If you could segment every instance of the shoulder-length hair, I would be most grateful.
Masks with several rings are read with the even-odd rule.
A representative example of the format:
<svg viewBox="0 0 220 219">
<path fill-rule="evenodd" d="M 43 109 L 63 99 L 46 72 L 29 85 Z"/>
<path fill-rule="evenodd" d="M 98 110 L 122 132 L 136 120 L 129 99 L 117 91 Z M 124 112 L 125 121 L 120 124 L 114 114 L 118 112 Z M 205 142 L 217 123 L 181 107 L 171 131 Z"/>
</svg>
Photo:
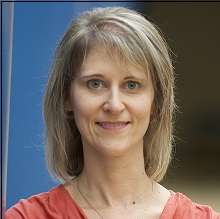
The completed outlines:
<svg viewBox="0 0 220 219">
<path fill-rule="evenodd" d="M 48 168 L 51 174 L 61 180 L 67 180 L 80 174 L 84 165 L 83 148 L 79 131 L 74 121 L 74 117 L 72 112 L 67 112 L 65 108 L 65 104 L 69 97 L 71 83 L 74 79 L 76 75 L 81 69 L 86 56 L 90 49 L 96 46 L 104 46 L 110 51 L 116 51 L 126 62 L 146 70 L 146 74 L 150 75 L 153 85 L 155 93 L 154 101 L 156 108 L 156 113 L 152 117 L 147 131 L 144 137 L 144 148 L 143 153 L 144 157 L 146 174 L 153 180 L 159 182 L 164 176 L 166 172 L 172 156 L 173 130 L 173 118 L 175 106 L 174 99 L 174 78 L 173 69 L 168 46 L 155 25 L 150 22 L 137 12 L 123 7 L 108 7 L 106 8 L 95 8 L 82 14 L 72 22 L 63 37 L 56 50 L 45 92 L 44 101 L 44 114 L 46 129 L 46 159 Z"/>
</svg>

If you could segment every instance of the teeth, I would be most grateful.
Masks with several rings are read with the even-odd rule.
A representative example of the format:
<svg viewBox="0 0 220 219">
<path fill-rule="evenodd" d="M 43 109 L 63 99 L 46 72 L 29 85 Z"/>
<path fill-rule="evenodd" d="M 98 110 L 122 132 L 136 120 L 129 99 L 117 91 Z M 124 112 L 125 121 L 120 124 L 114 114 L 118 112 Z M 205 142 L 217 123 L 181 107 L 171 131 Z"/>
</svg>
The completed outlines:
<svg viewBox="0 0 220 219">
<path fill-rule="evenodd" d="M 115 124 L 109 123 L 99 123 L 101 126 L 114 127 L 122 126 L 126 124 L 124 123 L 119 123 Z"/>
</svg>

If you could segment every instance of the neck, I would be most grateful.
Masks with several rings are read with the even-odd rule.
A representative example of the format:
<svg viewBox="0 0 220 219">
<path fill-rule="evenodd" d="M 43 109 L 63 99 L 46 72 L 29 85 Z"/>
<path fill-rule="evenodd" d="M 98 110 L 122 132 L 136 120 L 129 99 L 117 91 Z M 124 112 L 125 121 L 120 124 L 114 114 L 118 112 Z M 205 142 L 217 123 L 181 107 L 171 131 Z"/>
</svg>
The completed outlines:
<svg viewBox="0 0 220 219">
<path fill-rule="evenodd" d="M 79 186 L 86 196 L 94 200 L 107 206 L 111 206 L 120 205 L 127 206 L 134 202 L 142 204 L 142 203 L 146 202 L 146 198 L 150 197 L 152 189 L 151 181 L 145 173 L 144 164 L 143 152 L 131 156 L 117 157 L 98 156 L 94 158 L 93 156 L 85 156 L 85 161 L 84 168 L 81 174 L 78 179 Z"/>
</svg>

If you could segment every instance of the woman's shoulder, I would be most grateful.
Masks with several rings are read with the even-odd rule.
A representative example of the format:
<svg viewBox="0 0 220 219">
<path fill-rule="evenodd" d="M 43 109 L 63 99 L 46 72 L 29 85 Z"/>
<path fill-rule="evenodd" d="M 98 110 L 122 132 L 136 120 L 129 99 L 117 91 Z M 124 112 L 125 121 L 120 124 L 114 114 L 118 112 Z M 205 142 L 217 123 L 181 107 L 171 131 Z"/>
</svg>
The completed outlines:
<svg viewBox="0 0 220 219">
<path fill-rule="evenodd" d="M 76 203 L 70 197 L 68 192 L 63 185 L 59 185 L 59 186 L 52 188 L 50 191 L 32 196 L 27 199 L 22 199 L 15 205 L 10 208 L 5 214 L 5 219 L 39 219 L 54 218 L 58 219 L 65 218 L 69 218 L 69 216 L 79 219 L 84 218 L 83 214 Z"/>
<path fill-rule="evenodd" d="M 160 219 L 165 219 L 170 218 L 177 219 L 181 218 L 194 219 L 220 219 L 220 214 L 212 210 L 211 206 L 202 205 L 195 203 L 192 201 L 187 197 L 181 193 L 177 192 L 178 193 L 171 191 L 171 196 L 168 201 L 161 215 Z"/>
</svg>

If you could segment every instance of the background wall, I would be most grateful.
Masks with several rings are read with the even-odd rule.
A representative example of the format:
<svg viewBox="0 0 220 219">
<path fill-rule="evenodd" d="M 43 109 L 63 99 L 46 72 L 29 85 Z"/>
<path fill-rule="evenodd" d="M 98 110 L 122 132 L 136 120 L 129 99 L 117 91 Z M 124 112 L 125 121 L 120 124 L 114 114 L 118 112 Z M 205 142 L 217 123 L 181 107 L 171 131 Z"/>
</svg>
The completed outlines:
<svg viewBox="0 0 220 219">
<path fill-rule="evenodd" d="M 11 99 L 10 122 L 8 156 L 7 198 L 6 209 L 17 203 L 22 198 L 26 198 L 34 194 L 46 191 L 57 184 L 50 179 L 45 166 L 44 157 L 44 144 L 43 140 L 44 130 L 44 125 L 42 117 L 42 102 L 43 92 L 55 47 L 72 19 L 81 12 L 95 6 L 101 7 L 118 5 L 132 7 L 134 3 L 118 2 L 40 2 L 14 2 L 14 27 L 13 46 L 12 69 L 11 92 Z"/>
<path fill-rule="evenodd" d="M 172 3 L 164 2 L 156 3 L 147 3 L 143 8 L 148 9 L 147 11 L 151 19 L 157 23 L 162 30 L 175 55 L 173 55 L 175 71 L 176 71 L 176 100 L 181 112 L 177 115 L 176 130 L 176 134 L 179 138 L 176 143 L 175 152 L 175 157 L 171 166 L 168 175 L 162 183 L 167 187 L 185 194 L 196 202 L 211 205 L 215 210 L 220 212 L 220 57 L 219 53 L 220 49 L 220 2 L 170 2 Z"/>
<path fill-rule="evenodd" d="M 220 45 L 219 41 L 220 37 L 220 3 L 169 3 L 165 2 L 137 3 L 120 3 L 116 2 L 110 3 L 86 3 L 24 2 L 15 2 L 12 80 L 10 123 L 8 174 L 7 197 L 7 208 L 18 202 L 19 198 L 26 198 L 37 193 L 47 191 L 57 183 L 52 182 L 47 173 L 44 162 L 43 123 L 41 106 L 44 87 L 55 47 L 73 17 L 82 11 L 96 5 L 102 6 L 111 5 L 123 5 L 133 7 L 148 14 L 151 19 L 157 23 L 162 30 L 176 56 L 173 56 L 175 62 L 177 89 L 177 100 L 181 113 L 177 116 L 176 134 L 180 139 L 175 148 L 175 158 L 163 183 L 167 188 L 184 193 L 197 202 L 211 205 L 216 211 L 220 211 L 220 173 L 219 169 L 220 163 L 220 97 L 220 76 L 219 72 L 220 66 L 219 57 Z"/>
</svg>

